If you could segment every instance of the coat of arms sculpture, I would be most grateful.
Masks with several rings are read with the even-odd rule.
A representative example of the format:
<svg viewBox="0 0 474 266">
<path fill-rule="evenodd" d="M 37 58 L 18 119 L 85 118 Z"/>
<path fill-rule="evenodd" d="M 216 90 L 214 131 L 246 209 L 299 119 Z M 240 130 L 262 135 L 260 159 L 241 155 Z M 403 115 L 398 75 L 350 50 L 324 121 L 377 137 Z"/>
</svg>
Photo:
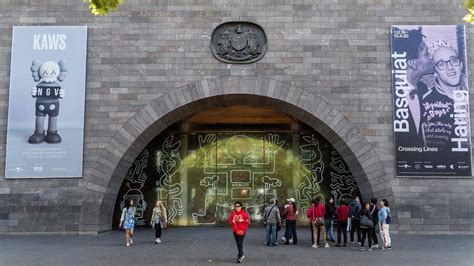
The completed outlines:
<svg viewBox="0 0 474 266">
<path fill-rule="evenodd" d="M 217 59 L 226 63 L 251 63 L 260 60 L 265 54 L 267 46 L 267 41 L 265 33 L 261 27 L 253 23 L 247 22 L 230 22 L 219 25 L 212 34 L 211 41 L 211 48 L 214 55 Z"/>
</svg>

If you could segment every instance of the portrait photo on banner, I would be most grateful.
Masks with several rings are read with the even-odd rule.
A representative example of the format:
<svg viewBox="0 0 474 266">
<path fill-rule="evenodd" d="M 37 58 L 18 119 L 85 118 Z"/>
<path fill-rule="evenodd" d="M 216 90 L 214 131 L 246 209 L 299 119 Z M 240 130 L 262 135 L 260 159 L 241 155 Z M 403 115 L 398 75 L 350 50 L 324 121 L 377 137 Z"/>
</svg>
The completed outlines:
<svg viewBox="0 0 474 266">
<path fill-rule="evenodd" d="M 401 176 L 471 176 L 471 152 L 470 129 L 469 98 L 467 67 L 466 32 L 464 25 L 448 25 L 444 26 L 436 25 L 394 25 L 390 27 L 393 107 L 393 122 L 396 160 L 396 175 Z"/>
</svg>

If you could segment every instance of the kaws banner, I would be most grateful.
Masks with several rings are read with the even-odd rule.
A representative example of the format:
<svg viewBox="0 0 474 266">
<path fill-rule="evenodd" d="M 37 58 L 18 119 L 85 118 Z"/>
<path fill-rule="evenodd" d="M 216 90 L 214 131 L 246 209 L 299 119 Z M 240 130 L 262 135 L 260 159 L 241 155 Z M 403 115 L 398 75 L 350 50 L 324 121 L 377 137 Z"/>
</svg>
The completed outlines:
<svg viewBox="0 0 474 266">
<path fill-rule="evenodd" d="M 82 177 L 85 89 L 87 34 L 87 26 L 19 26 L 13 28 L 10 81 L 6 160 L 5 174 L 6 178 L 53 178 Z"/>
<path fill-rule="evenodd" d="M 396 175 L 403 176 L 471 176 L 471 151 L 470 128 L 469 93 L 468 87 L 466 39 L 465 27 L 461 25 L 437 26 L 398 25 L 390 27 L 391 37 L 391 54 L 393 105 L 394 111 L 393 120 L 396 161 Z"/>
</svg>

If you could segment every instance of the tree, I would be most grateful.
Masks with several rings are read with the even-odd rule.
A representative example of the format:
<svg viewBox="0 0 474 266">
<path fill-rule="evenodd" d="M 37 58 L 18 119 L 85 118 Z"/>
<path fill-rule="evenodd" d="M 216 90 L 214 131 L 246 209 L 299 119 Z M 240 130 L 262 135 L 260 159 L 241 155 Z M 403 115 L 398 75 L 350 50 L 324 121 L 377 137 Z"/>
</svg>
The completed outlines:
<svg viewBox="0 0 474 266">
<path fill-rule="evenodd" d="M 97 15 L 106 15 L 110 13 L 108 12 L 114 11 L 119 5 L 123 3 L 123 0 L 82 0 L 85 2 L 89 2 L 89 7 L 91 10 L 92 14 Z"/>
<path fill-rule="evenodd" d="M 464 4 L 467 9 L 468 9 L 469 13 L 470 14 L 465 15 L 463 19 L 463 20 L 472 24 L 474 24 L 474 0 L 464 0 Z"/>
</svg>

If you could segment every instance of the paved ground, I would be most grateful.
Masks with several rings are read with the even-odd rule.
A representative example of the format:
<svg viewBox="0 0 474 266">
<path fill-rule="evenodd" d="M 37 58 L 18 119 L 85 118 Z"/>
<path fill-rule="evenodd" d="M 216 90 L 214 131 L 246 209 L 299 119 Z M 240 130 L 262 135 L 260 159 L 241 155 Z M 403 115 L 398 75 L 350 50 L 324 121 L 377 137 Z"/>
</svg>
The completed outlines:
<svg viewBox="0 0 474 266">
<path fill-rule="evenodd" d="M 171 265 L 234 265 L 236 256 L 236 246 L 229 228 L 219 227 L 209 227 L 191 228 L 171 228 L 165 231 L 162 244 L 154 244 L 154 238 L 152 229 L 137 230 L 134 245 L 126 248 L 122 232 L 117 231 L 95 236 L 0 236 L 0 265 L 144 265 L 148 264 Z M 357 245 L 350 245 L 345 248 L 311 248 L 309 228 L 298 228 L 300 241 L 298 245 L 271 247 L 263 246 L 264 233 L 263 228 L 252 228 L 248 233 L 245 243 L 245 259 L 244 264 L 249 265 L 418 265 L 474 265 L 474 236 L 433 236 L 393 235 L 393 250 L 384 252 L 377 250 L 370 253 L 361 251 Z"/>
</svg>

